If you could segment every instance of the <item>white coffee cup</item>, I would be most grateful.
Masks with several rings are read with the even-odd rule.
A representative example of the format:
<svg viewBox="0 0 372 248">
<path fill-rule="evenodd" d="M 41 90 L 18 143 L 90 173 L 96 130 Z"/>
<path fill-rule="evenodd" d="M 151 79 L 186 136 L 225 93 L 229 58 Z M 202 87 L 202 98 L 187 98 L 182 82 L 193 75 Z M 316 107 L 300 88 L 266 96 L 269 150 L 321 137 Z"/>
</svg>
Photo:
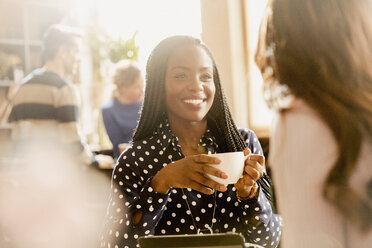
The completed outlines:
<svg viewBox="0 0 372 248">
<path fill-rule="evenodd" d="M 218 177 L 208 174 L 206 174 L 206 176 L 219 183 L 226 185 L 231 184 L 235 184 L 239 179 L 243 177 L 243 173 L 244 169 L 245 161 L 249 156 L 249 155 L 245 156 L 243 151 L 239 152 L 230 152 L 226 153 L 208 154 L 208 156 L 216 157 L 217 158 L 221 160 L 221 164 L 207 164 L 218 169 L 225 173 L 228 177 L 227 179 L 218 178 Z"/>
</svg>

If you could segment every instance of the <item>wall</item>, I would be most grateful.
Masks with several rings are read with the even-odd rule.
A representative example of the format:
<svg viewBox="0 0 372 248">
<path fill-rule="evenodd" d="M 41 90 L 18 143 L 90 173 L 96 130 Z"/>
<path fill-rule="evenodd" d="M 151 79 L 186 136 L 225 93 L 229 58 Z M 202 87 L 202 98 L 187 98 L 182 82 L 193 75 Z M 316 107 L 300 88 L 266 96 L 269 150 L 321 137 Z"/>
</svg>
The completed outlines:
<svg viewBox="0 0 372 248">
<path fill-rule="evenodd" d="M 201 0 L 202 32 L 202 38 L 213 54 L 219 70 L 223 86 L 234 120 L 238 126 L 247 127 L 249 122 L 248 117 L 248 104 L 247 97 L 248 93 L 247 74 L 247 69 L 245 59 L 244 36 L 244 25 L 241 6 L 241 1 L 211 0 Z"/>
<path fill-rule="evenodd" d="M 200 0 L 201 6 L 202 32 L 202 38 L 211 50 L 216 61 L 221 76 L 222 82 L 234 120 L 238 126 L 247 127 L 255 131 L 256 135 L 262 137 L 268 137 L 270 124 L 272 119 L 272 113 L 267 108 L 262 95 L 262 78 L 258 69 L 254 62 L 254 54 L 256 49 L 259 25 L 267 0 Z"/>
</svg>

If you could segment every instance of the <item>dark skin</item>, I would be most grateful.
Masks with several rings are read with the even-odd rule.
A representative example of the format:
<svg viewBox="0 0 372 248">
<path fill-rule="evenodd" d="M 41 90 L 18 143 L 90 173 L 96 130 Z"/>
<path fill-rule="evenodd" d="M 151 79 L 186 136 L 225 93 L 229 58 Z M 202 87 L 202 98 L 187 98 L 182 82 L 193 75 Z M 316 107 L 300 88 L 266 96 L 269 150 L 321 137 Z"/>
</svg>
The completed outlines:
<svg viewBox="0 0 372 248">
<path fill-rule="evenodd" d="M 211 59 L 203 49 L 197 46 L 186 46 L 180 48 L 169 58 L 167 67 L 165 83 L 168 119 L 171 131 L 178 137 L 180 146 L 185 157 L 177 161 L 174 161 L 163 168 L 156 174 L 152 180 L 151 185 L 155 191 L 162 194 L 166 194 L 170 188 L 190 188 L 205 194 L 213 194 L 215 190 L 223 192 L 227 190 L 226 186 L 215 181 L 205 176 L 206 173 L 224 179 L 228 178 L 226 174 L 220 170 L 210 166 L 207 164 L 218 164 L 222 161 L 218 159 L 201 153 L 196 149 L 200 139 L 207 130 L 207 123 L 206 116 L 212 105 L 215 93 L 215 87 L 213 79 L 213 64 Z M 239 196 L 244 197 L 250 195 L 253 186 L 263 173 L 264 157 L 260 155 L 251 155 L 245 161 L 245 165 L 243 177 L 234 185 L 238 192 Z M 142 211 L 137 211 L 133 217 L 134 224 L 138 224 L 142 217 Z M 247 147 L 243 153 L 247 155 L 251 153 Z"/>
</svg>

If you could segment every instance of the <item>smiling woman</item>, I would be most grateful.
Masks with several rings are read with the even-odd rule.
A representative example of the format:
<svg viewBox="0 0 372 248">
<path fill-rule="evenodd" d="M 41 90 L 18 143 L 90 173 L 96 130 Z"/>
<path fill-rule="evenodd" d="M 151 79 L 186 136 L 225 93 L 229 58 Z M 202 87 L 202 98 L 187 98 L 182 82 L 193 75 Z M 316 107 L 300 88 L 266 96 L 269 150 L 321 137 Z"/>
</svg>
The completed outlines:
<svg viewBox="0 0 372 248">
<path fill-rule="evenodd" d="M 280 217 L 274 213 L 268 198 L 273 197 L 263 188 L 267 178 L 262 150 L 256 136 L 251 130 L 245 129 L 238 130 L 233 121 L 222 90 L 218 71 L 212 56 L 207 47 L 198 39 L 188 36 L 172 36 L 161 41 L 152 52 L 147 63 L 145 96 L 139 122 L 130 147 L 120 156 L 112 178 L 112 189 L 105 230 L 102 237 L 101 247 L 136 247 L 138 237 L 148 235 L 211 233 L 235 232 L 243 234 L 248 242 L 276 248 L 280 238 Z M 212 153 L 235 152 L 244 151 L 245 155 L 251 154 L 245 161 L 243 176 L 235 184 L 223 185 L 204 175 L 208 174 L 227 179 L 226 173 L 207 164 L 219 164 L 220 160 L 206 154 Z"/>
<path fill-rule="evenodd" d="M 213 64 L 207 53 L 201 48 L 190 45 L 181 50 L 176 51 L 169 60 L 166 73 L 165 84 L 167 107 L 169 121 L 172 123 L 179 121 L 195 121 L 195 122 L 203 120 L 212 105 L 215 93 L 215 88 L 213 80 Z"/>
</svg>

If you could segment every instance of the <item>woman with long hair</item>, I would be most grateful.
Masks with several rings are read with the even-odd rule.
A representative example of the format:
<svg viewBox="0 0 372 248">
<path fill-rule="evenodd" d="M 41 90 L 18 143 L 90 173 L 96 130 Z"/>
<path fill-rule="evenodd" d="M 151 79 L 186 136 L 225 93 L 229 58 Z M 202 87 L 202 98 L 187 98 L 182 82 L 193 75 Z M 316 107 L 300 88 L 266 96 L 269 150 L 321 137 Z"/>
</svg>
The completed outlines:
<svg viewBox="0 0 372 248">
<path fill-rule="evenodd" d="M 372 12 L 372 1 L 366 0 L 353 1 L 347 0 L 274 0 L 269 3 L 265 17 L 261 24 L 256 60 L 265 81 L 265 95 L 270 106 L 276 108 L 279 113 L 274 125 L 271 141 L 269 162 L 273 169 L 274 180 L 278 197 L 278 208 L 284 222 L 283 244 L 285 248 L 299 247 L 371 247 L 372 243 L 372 110 L 372 20 L 370 16 Z"/>
<path fill-rule="evenodd" d="M 120 156 L 112 178 L 112 192 L 109 206 L 105 231 L 102 238 L 101 247 L 136 247 L 138 237 L 148 235 L 212 233 L 237 232 L 243 234 L 248 242 L 262 245 L 266 247 L 276 247 L 280 238 L 280 217 L 274 214 L 270 202 L 271 198 L 262 150 L 257 138 L 251 130 L 237 128 L 233 121 L 223 93 L 216 65 L 210 52 L 200 40 L 189 36 L 172 36 L 161 41 L 154 49 L 147 62 L 145 96 L 139 122 L 131 146 Z M 220 178 L 226 178 L 227 174 L 207 164 L 219 164 L 219 160 L 206 154 L 214 153 L 234 152 L 243 150 L 246 155 L 253 153 L 245 161 L 244 174 L 236 183 L 227 185 L 221 184 L 205 176 L 210 174 Z"/>
</svg>

